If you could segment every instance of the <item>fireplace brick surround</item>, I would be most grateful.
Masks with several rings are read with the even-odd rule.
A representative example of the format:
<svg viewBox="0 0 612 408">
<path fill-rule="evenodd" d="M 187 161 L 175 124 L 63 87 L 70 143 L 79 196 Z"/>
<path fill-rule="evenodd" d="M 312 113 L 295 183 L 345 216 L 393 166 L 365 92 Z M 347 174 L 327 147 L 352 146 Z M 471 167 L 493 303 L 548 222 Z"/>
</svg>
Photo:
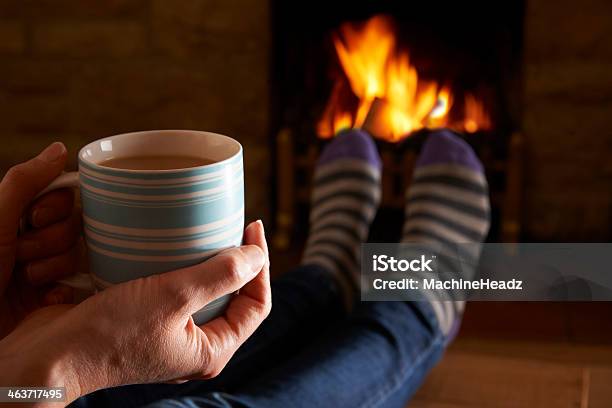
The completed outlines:
<svg viewBox="0 0 612 408">
<path fill-rule="evenodd" d="M 612 166 L 609 157 L 612 147 L 612 51 L 612 3 L 605 0 L 590 0 L 583 2 L 564 0 L 549 2 L 542 0 L 528 0 L 525 18 L 523 124 L 529 158 L 526 163 L 525 210 L 524 224 L 527 229 L 527 236 L 542 240 L 569 241 L 604 241 L 612 239 Z"/>
<path fill-rule="evenodd" d="M 271 9 L 268 0 L 188 0 L 177 2 L 158 0 L 118 0 L 87 2 L 72 0 L 0 0 L 0 129 L 3 147 L 0 151 L 0 167 L 2 172 L 57 138 L 66 142 L 74 158 L 77 148 L 90 140 L 119 132 L 155 128 L 196 128 L 223 132 L 238 138 L 246 149 L 247 217 L 270 220 L 271 184 L 271 140 L 278 132 L 270 124 L 270 29 Z M 521 225 L 525 240 L 609 240 L 612 236 L 612 166 L 608 158 L 612 145 L 612 125 L 609 112 L 612 108 L 612 25 L 612 4 L 606 0 L 570 1 L 526 0 L 522 79 L 522 104 L 516 109 L 522 113 L 522 133 L 526 144 Z"/>
</svg>

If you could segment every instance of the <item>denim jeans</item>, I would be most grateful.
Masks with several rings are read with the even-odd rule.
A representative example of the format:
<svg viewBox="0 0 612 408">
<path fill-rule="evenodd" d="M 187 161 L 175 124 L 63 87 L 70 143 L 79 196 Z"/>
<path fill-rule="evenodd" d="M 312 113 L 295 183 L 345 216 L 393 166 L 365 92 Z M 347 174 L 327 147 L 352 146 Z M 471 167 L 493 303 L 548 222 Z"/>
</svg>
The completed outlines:
<svg viewBox="0 0 612 408">
<path fill-rule="evenodd" d="M 167 384 L 130 385 L 97 391 L 74 402 L 73 407 L 110 406 L 193 407 L 403 407 L 444 351 L 446 340 L 441 333 L 430 305 L 426 303 L 404 302 L 358 302 L 350 314 L 345 314 L 341 295 L 329 273 L 317 266 L 309 265 L 299 267 L 275 280 L 272 285 L 273 311 L 252 337 L 245 343 L 218 377 L 205 381 L 191 381 L 181 385 Z"/>
</svg>

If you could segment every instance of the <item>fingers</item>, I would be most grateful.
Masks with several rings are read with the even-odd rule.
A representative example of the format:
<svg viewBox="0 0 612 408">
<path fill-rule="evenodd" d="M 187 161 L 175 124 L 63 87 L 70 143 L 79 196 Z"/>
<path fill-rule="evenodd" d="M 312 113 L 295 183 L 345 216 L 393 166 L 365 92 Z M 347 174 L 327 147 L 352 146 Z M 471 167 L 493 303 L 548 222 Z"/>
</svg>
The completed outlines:
<svg viewBox="0 0 612 408">
<path fill-rule="evenodd" d="M 50 182 L 60 174 L 65 165 L 66 159 L 66 149 L 62 143 L 53 143 L 35 158 L 11 168 L 6 174 L 0 183 L 0 294 L 2 294 L 10 279 L 14 263 L 14 240 L 18 231 L 21 216 L 26 208 L 37 193 L 44 189 Z"/>
<path fill-rule="evenodd" d="M 36 157 L 28 161 L 12 167 L 7 173 L 0 184 L 0 228 L 16 233 L 20 217 L 26 208 L 37 194 L 41 191 L 62 172 L 66 162 L 66 148 L 62 143 L 56 142 L 48 147 Z"/>
<path fill-rule="evenodd" d="M 79 236 L 81 225 L 81 218 L 79 214 L 75 213 L 69 218 L 51 225 L 45 228 L 29 231 L 18 239 L 17 250 L 16 256 L 19 262 L 26 262 L 47 257 L 51 257 L 63 253 L 73 246 Z"/>
<path fill-rule="evenodd" d="M 265 263 L 266 256 L 259 247 L 254 245 L 247 245 L 226 250 L 213 257 L 207 261 L 194 266 L 162 274 L 158 278 L 169 303 L 177 304 L 177 311 L 184 316 L 186 311 L 189 315 L 194 313 L 210 302 L 224 295 L 238 290 L 257 275 Z"/>
<path fill-rule="evenodd" d="M 29 262 L 25 267 L 25 273 L 28 281 L 34 285 L 40 285 L 52 282 L 69 276 L 75 273 L 77 268 L 80 249 L 77 244 L 67 251 L 55 256 Z"/>
<path fill-rule="evenodd" d="M 264 266 L 256 278 L 249 282 L 245 287 L 241 289 L 241 293 L 250 297 L 262 303 L 271 306 L 270 277 L 269 269 L 270 267 L 268 246 L 266 240 L 264 227 L 262 221 L 258 221 L 250 224 L 246 229 L 244 236 L 244 243 L 258 246 L 264 252 L 266 259 Z"/>
<path fill-rule="evenodd" d="M 266 259 L 258 275 L 240 290 L 239 294 L 232 299 L 224 316 L 213 320 L 201 326 L 203 347 L 213 354 L 210 359 L 212 366 L 207 369 L 208 377 L 213 377 L 217 375 L 244 341 L 251 335 L 268 315 L 271 309 L 271 292 L 269 280 L 269 267 L 268 252 L 263 225 L 260 221 L 249 225 L 245 231 L 245 243 L 258 246 L 265 253 Z"/>
<path fill-rule="evenodd" d="M 41 197 L 30 207 L 27 217 L 31 225 L 36 228 L 45 228 L 29 232 L 19 238 L 18 247 L 18 259 L 22 262 L 28 262 L 23 269 L 27 281 L 35 285 L 42 285 L 71 275 L 76 272 L 80 251 L 79 245 L 71 245 L 80 234 L 80 217 L 73 214 L 74 198 L 72 189 L 60 189 L 48 193 Z"/>
<path fill-rule="evenodd" d="M 40 228 L 48 226 L 56 222 L 69 217 L 72 213 L 74 205 L 74 195 L 72 189 L 60 189 L 45 194 L 37 200 L 31 207 L 28 213 L 28 218 L 30 225 L 36 228 Z"/>
</svg>

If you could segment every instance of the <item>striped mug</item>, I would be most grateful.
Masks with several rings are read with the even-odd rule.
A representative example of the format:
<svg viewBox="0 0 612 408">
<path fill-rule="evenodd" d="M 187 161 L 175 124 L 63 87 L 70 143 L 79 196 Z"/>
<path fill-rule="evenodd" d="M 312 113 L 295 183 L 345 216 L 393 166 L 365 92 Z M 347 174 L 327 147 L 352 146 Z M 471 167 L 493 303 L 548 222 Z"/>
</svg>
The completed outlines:
<svg viewBox="0 0 612 408">
<path fill-rule="evenodd" d="M 78 156 L 79 171 L 62 174 L 45 191 L 66 187 L 80 187 L 85 237 L 88 249 L 89 276 L 95 287 L 100 290 L 115 284 L 200 263 L 223 249 L 241 245 L 244 225 L 244 194 L 242 148 L 238 142 L 226 136 L 207 132 L 183 130 L 159 130 L 121 134 L 92 142 L 81 149 Z M 140 156 L 185 156 L 201 158 L 213 163 L 196 167 L 172 170 L 137 170 L 107 167 L 99 165 L 106 160 Z M 201 324 L 222 314 L 232 295 L 227 295 L 212 302 L 194 315 L 195 323 Z M 84 275 L 67 281 L 68 285 L 82 286 Z"/>
</svg>

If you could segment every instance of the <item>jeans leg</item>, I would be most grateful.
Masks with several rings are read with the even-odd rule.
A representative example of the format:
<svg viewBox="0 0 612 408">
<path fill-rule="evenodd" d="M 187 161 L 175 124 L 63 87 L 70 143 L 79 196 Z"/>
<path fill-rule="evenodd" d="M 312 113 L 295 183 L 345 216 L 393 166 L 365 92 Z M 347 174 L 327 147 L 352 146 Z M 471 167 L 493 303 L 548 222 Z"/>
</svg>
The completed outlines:
<svg viewBox="0 0 612 408">
<path fill-rule="evenodd" d="M 408 399 L 412 396 L 427 374 L 440 357 L 446 344 L 430 305 L 425 303 L 383 302 L 365 302 L 360 304 L 351 317 L 330 331 L 293 358 L 261 375 L 230 393 L 208 393 L 185 395 L 169 400 L 155 402 L 151 407 L 267 407 L 403 407 Z"/>
<path fill-rule="evenodd" d="M 154 401 L 179 395 L 202 395 L 206 392 L 227 390 L 251 381 L 265 371 L 281 363 L 295 354 L 331 323 L 340 319 L 345 315 L 341 294 L 332 275 L 322 268 L 314 265 L 298 267 L 274 280 L 272 284 L 272 296 L 273 306 L 270 315 L 240 349 L 217 378 L 205 381 L 193 381 L 183 384 L 152 384 L 132 385 L 97 391 L 74 402 L 72 407 L 105 406 L 139 406 Z"/>
</svg>

